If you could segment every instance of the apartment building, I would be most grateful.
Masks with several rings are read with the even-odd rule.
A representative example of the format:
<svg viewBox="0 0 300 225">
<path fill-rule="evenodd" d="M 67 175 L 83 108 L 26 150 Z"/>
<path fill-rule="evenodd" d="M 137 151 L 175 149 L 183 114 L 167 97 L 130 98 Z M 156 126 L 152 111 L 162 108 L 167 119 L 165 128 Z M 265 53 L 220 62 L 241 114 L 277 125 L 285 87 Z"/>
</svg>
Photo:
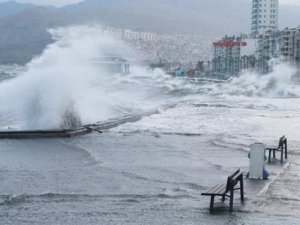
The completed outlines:
<svg viewBox="0 0 300 225">
<path fill-rule="evenodd" d="M 271 30 L 273 31 L 278 29 L 278 7 L 279 9 L 278 1 L 280 0 L 252 0 L 252 7 L 251 28 L 251 34 L 254 38 L 258 35 L 264 34 L 266 31 Z"/>
<path fill-rule="evenodd" d="M 285 61 L 293 65 L 299 66 L 300 64 L 299 57 L 300 59 L 300 27 L 291 29 L 287 28 L 281 31 L 268 31 L 263 35 L 258 36 L 257 39 L 256 54 L 256 58 L 258 62 L 255 64 L 261 68 L 261 64 L 264 60 L 266 64 L 270 59 L 278 58 L 281 57 Z"/>
</svg>

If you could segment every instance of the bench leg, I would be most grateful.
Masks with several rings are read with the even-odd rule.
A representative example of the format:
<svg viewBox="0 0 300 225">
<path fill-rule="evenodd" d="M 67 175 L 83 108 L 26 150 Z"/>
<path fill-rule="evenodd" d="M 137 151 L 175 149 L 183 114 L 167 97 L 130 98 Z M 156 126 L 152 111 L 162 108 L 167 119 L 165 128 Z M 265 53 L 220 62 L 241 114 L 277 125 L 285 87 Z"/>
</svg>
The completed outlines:
<svg viewBox="0 0 300 225">
<path fill-rule="evenodd" d="M 286 139 L 285 148 L 285 159 L 287 159 L 287 141 Z"/>
<path fill-rule="evenodd" d="M 281 150 L 281 163 L 283 163 L 283 147 Z"/>
<path fill-rule="evenodd" d="M 276 153 L 274 149 L 273 152 L 273 158 L 276 158 L 275 152 Z"/>
<path fill-rule="evenodd" d="M 231 190 L 230 193 L 230 206 L 229 211 L 232 212 L 233 210 L 233 204 L 234 194 L 234 190 Z"/>
<path fill-rule="evenodd" d="M 226 201 L 225 200 L 225 195 L 223 195 L 222 198 L 222 202 Z"/>
<path fill-rule="evenodd" d="M 243 176 L 240 181 L 240 189 L 241 201 L 244 202 L 244 191 L 243 180 Z"/>
<path fill-rule="evenodd" d="M 269 150 L 269 156 L 268 161 L 270 164 L 271 160 L 271 150 Z"/>
<path fill-rule="evenodd" d="M 213 213 L 214 201 L 215 196 L 213 195 L 211 196 L 210 209 L 210 213 Z"/>
</svg>

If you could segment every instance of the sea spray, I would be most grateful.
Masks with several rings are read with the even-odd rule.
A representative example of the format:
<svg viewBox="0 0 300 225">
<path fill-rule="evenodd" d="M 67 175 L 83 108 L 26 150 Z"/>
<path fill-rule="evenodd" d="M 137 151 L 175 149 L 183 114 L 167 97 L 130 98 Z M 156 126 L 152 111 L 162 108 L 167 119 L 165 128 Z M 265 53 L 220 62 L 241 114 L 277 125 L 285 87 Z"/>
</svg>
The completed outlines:
<svg viewBox="0 0 300 225">
<path fill-rule="evenodd" d="M 116 55 L 125 58 L 134 58 L 135 54 L 126 44 L 105 34 L 100 27 L 95 26 L 91 27 L 81 26 L 77 27 L 61 28 L 50 31 L 56 41 L 54 44 L 49 45 L 41 56 L 34 59 L 26 66 L 27 70 L 16 77 L 0 83 L 0 125 L 2 130 L 11 127 L 18 129 L 46 129 L 69 128 L 75 127 L 81 124 L 91 123 L 128 114 L 137 113 L 154 108 L 166 103 L 197 99 L 202 99 L 206 101 L 215 96 L 221 96 L 226 99 L 234 96 L 243 97 L 266 97 L 271 98 L 299 96 L 299 92 L 290 92 L 290 81 L 295 70 L 285 64 L 278 64 L 271 73 L 266 75 L 261 75 L 251 72 L 245 72 L 240 77 L 218 84 L 203 81 L 199 82 L 188 78 L 176 78 L 168 75 L 158 69 L 151 71 L 139 66 L 131 65 L 131 75 L 109 74 L 94 62 L 103 56 L 110 55 Z"/>
<path fill-rule="evenodd" d="M 270 73 L 266 74 L 261 74 L 251 71 L 246 71 L 241 74 L 241 76 L 230 79 L 229 81 L 222 84 L 214 85 L 210 85 L 211 88 L 210 93 L 213 95 L 224 95 L 235 96 L 258 97 L 269 97 L 273 98 L 282 97 L 291 97 L 296 96 L 300 93 L 294 93 L 290 90 L 290 86 L 292 78 L 296 71 L 294 68 L 287 64 L 283 63 L 278 63 L 280 64 L 275 65 L 273 69 Z"/>
<path fill-rule="evenodd" d="M 50 31 L 56 41 L 54 44 L 49 45 L 41 56 L 34 59 L 27 66 L 28 70 L 16 78 L 0 83 L 0 115 L 11 115 L 16 121 L 18 128 L 25 129 L 46 129 L 69 128 L 85 123 L 90 123 L 109 118 L 115 117 L 151 107 L 158 106 L 160 100 L 151 105 L 151 96 L 156 95 L 151 93 L 149 86 L 140 82 L 135 83 L 136 77 L 140 76 L 146 78 L 151 78 L 152 74 L 148 74 L 145 69 L 139 69 L 133 70 L 132 78 L 109 74 L 95 63 L 95 59 L 108 55 L 115 55 L 123 57 L 130 56 L 130 49 L 120 40 L 116 40 L 109 36 L 103 33 L 100 27 L 77 27 L 61 28 Z M 134 74 L 135 73 L 146 73 L 144 74 Z"/>
</svg>

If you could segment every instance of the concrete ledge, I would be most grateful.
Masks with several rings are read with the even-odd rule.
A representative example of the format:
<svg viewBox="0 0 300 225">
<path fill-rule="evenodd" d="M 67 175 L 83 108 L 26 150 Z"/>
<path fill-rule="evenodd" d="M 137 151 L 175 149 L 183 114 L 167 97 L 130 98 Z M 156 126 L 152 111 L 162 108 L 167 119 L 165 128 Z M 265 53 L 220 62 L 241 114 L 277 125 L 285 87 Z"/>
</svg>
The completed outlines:
<svg viewBox="0 0 300 225">
<path fill-rule="evenodd" d="M 65 130 L 40 130 L 20 131 L 4 131 L 0 132 L 0 139 L 18 139 L 37 138 L 67 138 L 79 135 L 88 134 L 86 133 L 90 133 L 93 131 L 86 129 L 88 128 L 77 128 L 79 129 Z"/>
<path fill-rule="evenodd" d="M 157 109 L 146 112 L 141 114 L 137 114 L 109 120 L 95 123 L 96 124 L 89 124 L 72 129 L 50 130 L 41 130 L 7 131 L 0 131 L 0 139 L 20 139 L 43 138 L 69 138 L 80 135 L 84 135 L 90 133 L 94 131 L 99 131 L 112 128 L 130 122 L 135 122 L 147 116 L 160 113 L 160 110 L 164 110 L 175 107 L 177 103 L 175 104 L 170 104 L 162 106 Z"/>
</svg>

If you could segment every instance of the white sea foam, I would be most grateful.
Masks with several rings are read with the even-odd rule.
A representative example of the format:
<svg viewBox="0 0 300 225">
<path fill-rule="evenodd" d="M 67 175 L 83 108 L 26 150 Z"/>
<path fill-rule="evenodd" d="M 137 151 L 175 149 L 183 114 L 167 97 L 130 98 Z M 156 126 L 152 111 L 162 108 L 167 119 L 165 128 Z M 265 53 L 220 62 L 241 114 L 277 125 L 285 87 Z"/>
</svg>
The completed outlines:
<svg viewBox="0 0 300 225">
<path fill-rule="evenodd" d="M 49 45 L 42 55 L 31 62 L 27 65 L 28 69 L 26 72 L 14 79 L 1 83 L 0 90 L 0 115 L 7 114 L 13 115 L 17 121 L 21 124 L 21 128 L 30 129 L 46 129 L 63 127 L 66 128 L 78 125 L 80 123 L 88 123 L 121 115 L 129 111 L 139 110 L 151 106 L 150 100 L 145 102 L 147 85 L 141 85 L 134 82 L 136 76 L 149 77 L 154 76 L 161 76 L 160 72 L 149 73 L 145 70 L 141 69 L 132 69 L 132 78 L 118 75 L 112 76 L 95 64 L 92 63 L 95 59 L 108 54 L 126 57 L 130 57 L 130 49 L 122 42 L 104 34 L 100 27 L 69 27 L 49 31 L 57 41 L 53 44 Z"/>
<path fill-rule="evenodd" d="M 298 93 L 292 93 L 290 89 L 291 80 L 296 71 L 292 67 L 287 64 L 283 63 L 278 63 L 280 64 L 275 65 L 272 72 L 264 75 L 253 72 L 245 71 L 240 77 L 234 78 L 221 89 L 224 93 L 231 95 L 242 95 L 252 97 L 252 96 L 273 97 L 290 97 Z"/>
</svg>

